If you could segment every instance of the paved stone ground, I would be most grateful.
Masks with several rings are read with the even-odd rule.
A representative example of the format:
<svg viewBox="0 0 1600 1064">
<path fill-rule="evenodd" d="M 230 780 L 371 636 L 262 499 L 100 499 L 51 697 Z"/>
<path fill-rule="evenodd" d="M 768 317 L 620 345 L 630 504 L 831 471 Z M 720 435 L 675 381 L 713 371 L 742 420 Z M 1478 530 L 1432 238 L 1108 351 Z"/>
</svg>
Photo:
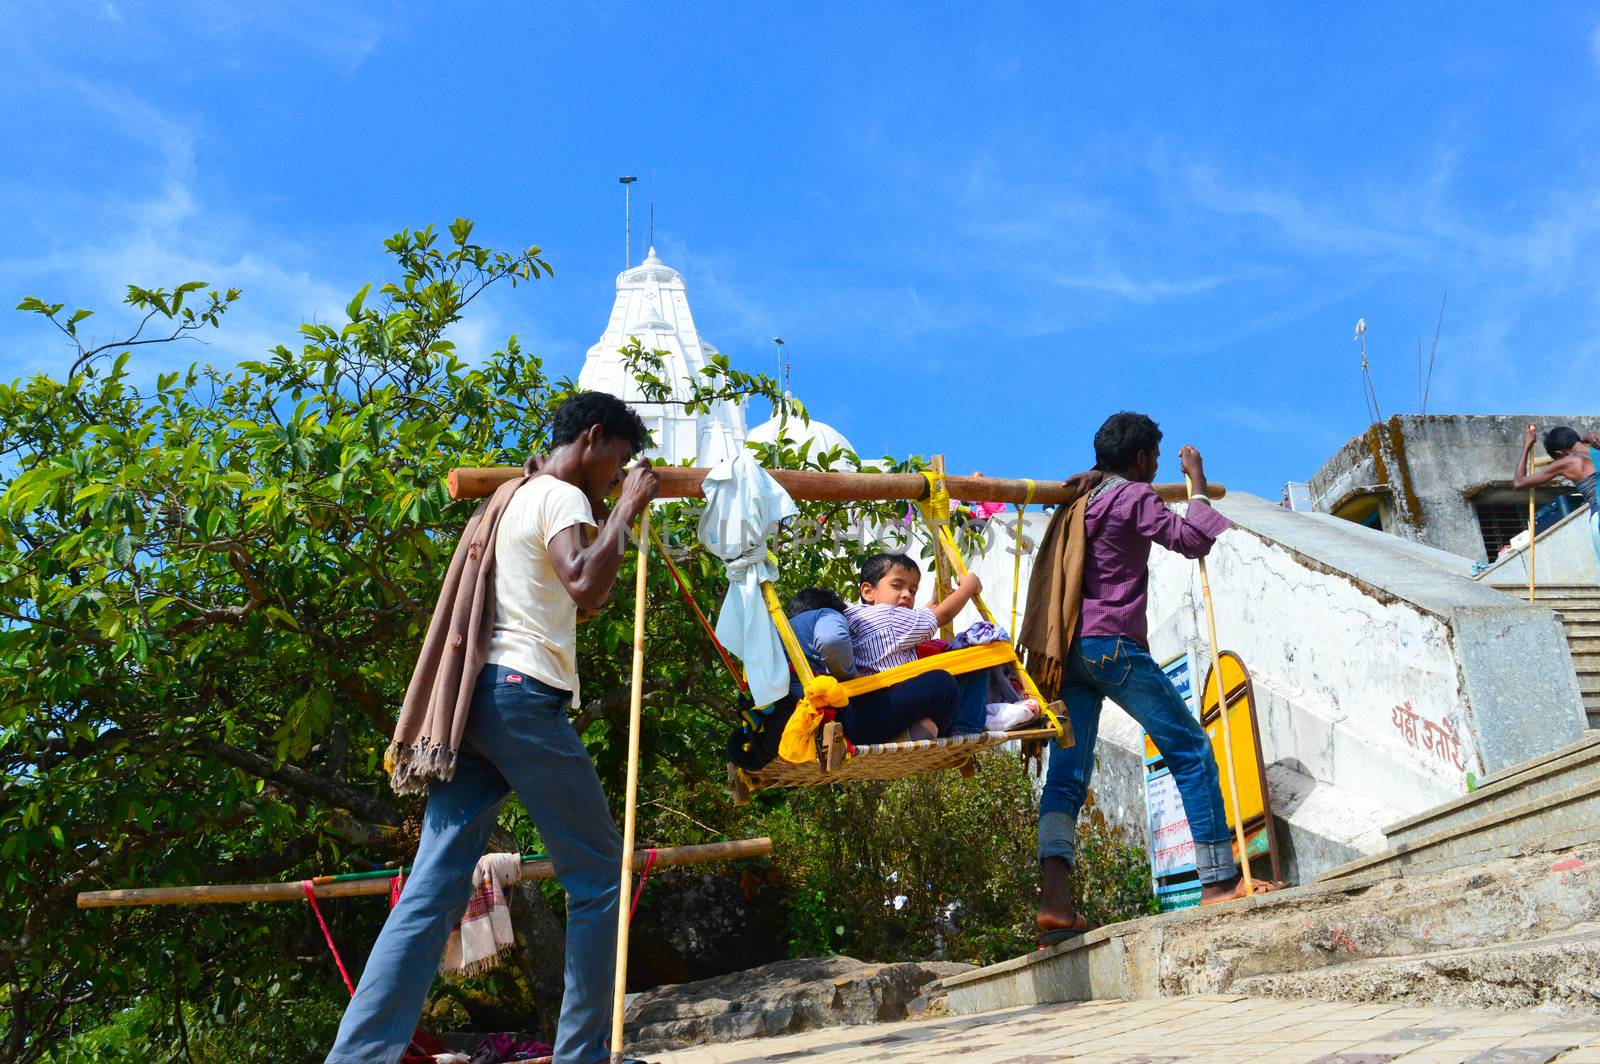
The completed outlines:
<svg viewBox="0 0 1600 1064">
<path fill-rule="evenodd" d="M 1097 1001 L 1027 1007 L 972 1016 L 825 1029 L 790 1036 L 693 1048 L 651 1055 L 665 1064 L 741 1064 L 762 1061 L 793 1061 L 799 1064 L 908 1064 L 954 1058 L 965 1064 L 1045 1064 L 1056 1061 L 1109 1064 L 1368 1064 L 1400 1061 L 1406 1064 L 1600 1064 L 1600 1017 L 1576 1018 L 1529 1010 L 1517 1012 L 1296 1001 L 1221 995 L 1130 1001 Z"/>
</svg>

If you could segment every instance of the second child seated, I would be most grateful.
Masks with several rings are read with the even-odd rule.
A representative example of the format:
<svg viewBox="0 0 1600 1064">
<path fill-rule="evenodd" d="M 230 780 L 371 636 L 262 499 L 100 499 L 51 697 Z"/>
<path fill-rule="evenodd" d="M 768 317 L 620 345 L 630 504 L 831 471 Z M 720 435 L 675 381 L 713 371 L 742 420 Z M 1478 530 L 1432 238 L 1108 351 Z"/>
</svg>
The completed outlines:
<svg viewBox="0 0 1600 1064">
<path fill-rule="evenodd" d="M 867 559 L 860 571 L 860 603 L 845 610 L 856 670 L 861 674 L 881 672 L 916 660 L 916 647 L 954 619 L 961 609 L 982 590 L 978 577 L 968 573 L 949 596 L 929 608 L 915 606 L 921 575 L 917 564 L 905 554 L 878 554 Z M 853 697 L 839 715 L 847 738 L 856 745 L 894 741 L 903 731 L 913 740 L 934 738 L 949 732 L 958 707 L 960 689 L 954 675 L 938 669 L 871 693 Z"/>
</svg>

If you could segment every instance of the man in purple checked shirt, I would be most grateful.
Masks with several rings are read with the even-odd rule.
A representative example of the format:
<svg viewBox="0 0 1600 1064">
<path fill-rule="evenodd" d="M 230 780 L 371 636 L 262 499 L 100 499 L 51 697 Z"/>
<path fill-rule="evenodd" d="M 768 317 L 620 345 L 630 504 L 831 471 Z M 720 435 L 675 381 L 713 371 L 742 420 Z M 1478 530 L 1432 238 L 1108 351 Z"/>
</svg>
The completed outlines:
<svg viewBox="0 0 1600 1064">
<path fill-rule="evenodd" d="M 1180 466 L 1192 481 L 1195 498 L 1184 518 L 1167 508 L 1151 486 L 1157 472 L 1162 433 L 1147 415 L 1122 411 L 1109 417 L 1094 436 L 1096 467 L 1105 478 L 1090 491 L 1085 514 L 1086 544 L 1079 625 L 1064 663 L 1060 697 L 1067 709 L 1077 744 L 1067 750 L 1053 746 L 1040 803 L 1038 850 L 1043 882 L 1037 925 L 1042 946 L 1081 934 L 1095 926 L 1072 906 L 1070 886 L 1077 818 L 1090 781 L 1102 700 L 1109 696 L 1144 728 L 1169 765 L 1184 805 L 1194 839 L 1203 905 L 1231 899 L 1243 890 L 1221 794 L 1218 769 L 1206 733 L 1148 650 L 1146 610 L 1149 558 L 1152 542 L 1192 559 L 1207 555 L 1217 537 L 1231 526 L 1204 498 L 1207 484 L 1200 454 L 1190 445 L 1179 449 Z"/>
</svg>

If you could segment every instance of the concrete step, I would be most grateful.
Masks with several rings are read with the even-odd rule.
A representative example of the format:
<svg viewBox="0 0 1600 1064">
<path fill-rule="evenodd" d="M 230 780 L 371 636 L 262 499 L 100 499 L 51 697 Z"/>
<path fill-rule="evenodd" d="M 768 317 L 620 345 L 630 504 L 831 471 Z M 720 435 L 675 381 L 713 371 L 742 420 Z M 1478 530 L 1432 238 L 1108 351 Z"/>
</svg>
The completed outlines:
<svg viewBox="0 0 1600 1064">
<path fill-rule="evenodd" d="M 1500 1009 L 1527 1008 L 1592 1015 L 1600 1005 L 1600 924 L 1584 924 L 1568 932 L 1525 941 L 1434 952 L 1416 956 L 1369 959 L 1321 968 L 1314 971 L 1255 976 L 1234 981 L 1230 993 L 1364 1003 L 1385 1002 L 1414 1006 L 1485 1007 Z M 1576 1042 L 1561 1045 L 1552 1037 L 1551 1049 L 1571 1048 Z"/>
<path fill-rule="evenodd" d="M 1561 849 L 1600 840 L 1600 789 L 1592 778 L 1581 777 L 1582 782 L 1530 799 L 1520 793 L 1503 806 L 1492 808 L 1475 817 L 1414 838 L 1377 854 L 1357 859 L 1323 873 L 1316 881 L 1327 882 L 1348 876 L 1369 874 L 1382 869 L 1400 870 L 1405 874 L 1423 874 L 1521 854 Z"/>
<path fill-rule="evenodd" d="M 960 1015 L 1017 1006 L 1112 997 L 1132 999 L 1226 992 L 1242 979 L 1305 972 L 1381 957 L 1410 957 L 1446 950 L 1475 949 L 1571 932 L 1600 920 L 1600 843 L 1562 853 L 1528 855 L 1426 874 L 1394 867 L 1205 908 L 1191 909 L 1130 921 L 1089 932 L 1079 939 L 940 980 L 950 1012 Z"/>
<path fill-rule="evenodd" d="M 1429 836 L 1581 786 L 1600 791 L 1600 733 L 1587 733 L 1581 740 L 1539 758 L 1486 777 L 1473 792 L 1383 828 L 1386 840 L 1391 848 L 1414 844 Z"/>
</svg>

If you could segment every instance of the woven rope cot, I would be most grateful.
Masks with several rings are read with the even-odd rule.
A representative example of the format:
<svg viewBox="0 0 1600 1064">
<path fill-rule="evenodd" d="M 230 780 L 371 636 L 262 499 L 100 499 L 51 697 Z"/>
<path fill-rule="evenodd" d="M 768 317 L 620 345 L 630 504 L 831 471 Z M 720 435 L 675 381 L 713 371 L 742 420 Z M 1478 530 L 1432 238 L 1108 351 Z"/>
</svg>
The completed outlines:
<svg viewBox="0 0 1600 1064">
<path fill-rule="evenodd" d="M 748 772 L 729 764 L 729 775 L 737 800 L 755 790 L 778 787 L 803 787 L 827 785 L 848 781 L 889 781 L 909 775 L 949 768 L 967 769 L 976 754 L 1015 741 L 1026 742 L 1053 739 L 1056 733 L 1049 726 L 1002 732 L 987 732 L 933 739 L 861 745 L 836 768 L 828 772 L 826 750 L 815 760 L 797 764 L 777 758 L 758 771 Z"/>
</svg>

